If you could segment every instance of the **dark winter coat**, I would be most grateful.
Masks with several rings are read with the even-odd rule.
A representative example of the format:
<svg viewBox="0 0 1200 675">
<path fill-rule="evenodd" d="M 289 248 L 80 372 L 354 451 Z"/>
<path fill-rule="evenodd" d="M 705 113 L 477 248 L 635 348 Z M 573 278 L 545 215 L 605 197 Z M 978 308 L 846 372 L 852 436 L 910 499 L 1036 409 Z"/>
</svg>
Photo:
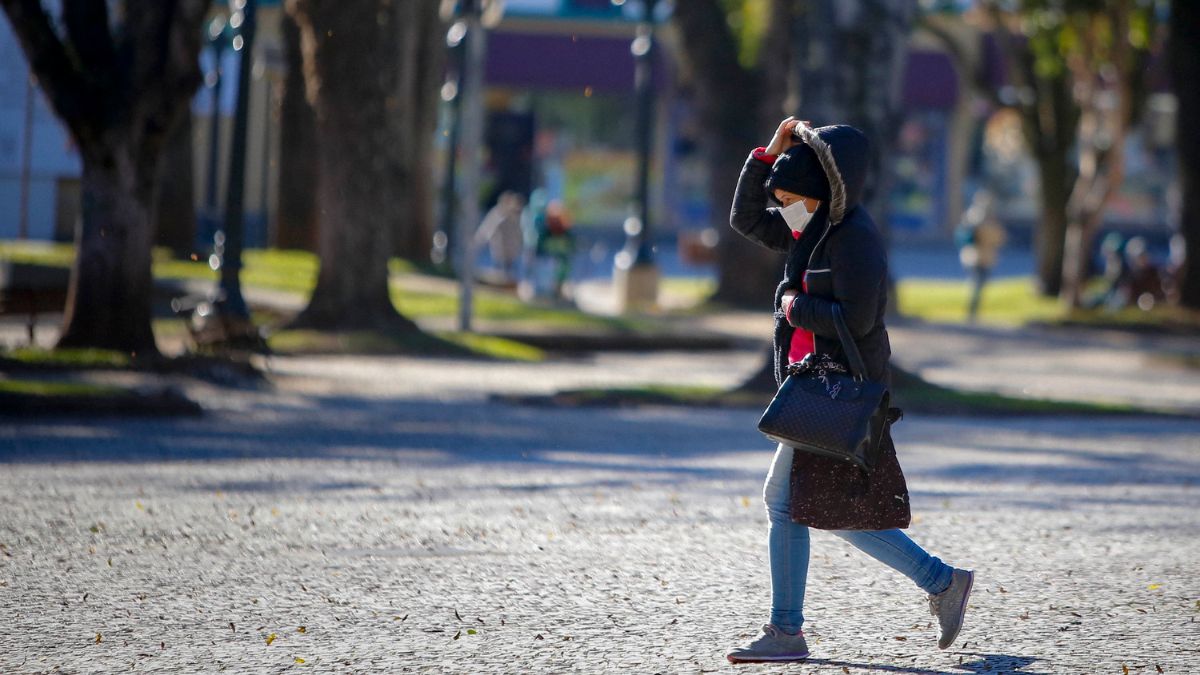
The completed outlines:
<svg viewBox="0 0 1200 675">
<path fill-rule="evenodd" d="M 830 199 L 822 204 L 798 241 L 778 211 L 767 203 L 771 165 L 753 156 L 748 159 L 739 178 L 730 218 L 731 226 L 747 238 L 773 250 L 787 254 L 783 277 L 774 296 L 775 319 L 774 350 L 777 383 L 785 377 L 787 356 L 795 326 L 813 332 L 815 349 L 849 366 L 836 332 L 831 306 L 838 303 L 872 380 L 888 381 L 889 340 L 883 319 L 887 303 L 887 260 L 882 238 L 866 210 L 860 205 L 870 153 L 866 138 L 855 128 L 841 125 L 816 129 L 800 128 L 801 139 L 815 151 L 829 183 Z M 802 452 L 795 452 L 791 478 L 791 512 L 794 521 L 822 529 L 857 529 L 874 530 L 908 526 L 910 515 L 906 484 L 889 433 L 884 436 L 881 460 L 869 477 L 848 464 Z M 799 292 L 787 317 L 780 311 L 782 295 L 790 289 Z"/>
</svg>

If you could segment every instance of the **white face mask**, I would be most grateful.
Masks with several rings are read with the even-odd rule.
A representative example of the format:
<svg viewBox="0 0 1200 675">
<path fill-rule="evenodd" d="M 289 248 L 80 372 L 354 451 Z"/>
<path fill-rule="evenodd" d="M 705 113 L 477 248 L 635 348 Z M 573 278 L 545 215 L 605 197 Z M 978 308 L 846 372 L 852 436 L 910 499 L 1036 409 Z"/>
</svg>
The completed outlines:
<svg viewBox="0 0 1200 675">
<path fill-rule="evenodd" d="M 798 200 L 788 206 L 781 208 L 779 212 L 783 217 L 791 230 L 797 233 L 802 233 L 811 220 L 815 212 L 809 212 L 806 207 L 804 200 Z"/>
</svg>

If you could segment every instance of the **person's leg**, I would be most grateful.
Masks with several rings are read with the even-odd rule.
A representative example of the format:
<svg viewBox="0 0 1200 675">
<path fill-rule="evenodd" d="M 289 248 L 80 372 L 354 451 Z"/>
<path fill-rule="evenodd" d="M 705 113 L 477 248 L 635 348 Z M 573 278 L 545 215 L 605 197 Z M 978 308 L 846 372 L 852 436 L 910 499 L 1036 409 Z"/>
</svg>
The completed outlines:
<svg viewBox="0 0 1200 675">
<path fill-rule="evenodd" d="M 794 634 L 800 631 L 803 623 L 803 605 L 809 560 L 809 528 L 791 521 L 790 508 L 790 479 L 793 449 L 781 444 L 777 450 L 764 487 L 764 498 L 769 520 L 768 543 L 772 589 L 772 602 L 770 623 L 787 633 Z"/>
<path fill-rule="evenodd" d="M 935 595 L 945 591 L 951 584 L 953 568 L 927 552 L 898 529 L 873 531 L 833 531 L 834 534 L 874 558 L 905 575 L 927 593 Z"/>
</svg>

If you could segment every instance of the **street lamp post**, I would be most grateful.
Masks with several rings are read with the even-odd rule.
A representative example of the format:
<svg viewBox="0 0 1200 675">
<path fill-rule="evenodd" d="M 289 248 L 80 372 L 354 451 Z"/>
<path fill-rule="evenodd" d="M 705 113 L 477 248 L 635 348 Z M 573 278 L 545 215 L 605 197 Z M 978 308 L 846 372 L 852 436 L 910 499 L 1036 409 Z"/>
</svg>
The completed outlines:
<svg viewBox="0 0 1200 675">
<path fill-rule="evenodd" d="M 255 0 L 233 0 L 230 26 L 236 31 L 232 43 L 234 50 L 240 52 L 235 113 L 231 142 L 231 153 L 226 196 L 223 251 L 221 258 L 219 303 L 224 314 L 231 318 L 248 319 L 249 313 L 240 286 L 241 257 L 244 241 L 244 203 L 248 125 L 249 92 L 252 76 L 253 43 L 256 25 Z"/>
<path fill-rule="evenodd" d="M 502 0 L 462 0 L 460 6 L 466 31 L 463 46 L 460 77 L 461 83 L 460 97 L 459 134 L 463 164 L 457 193 L 460 199 L 459 216 L 454 234 L 455 268 L 460 280 L 458 327 L 461 332 L 471 331 L 475 248 L 474 243 L 475 229 L 480 221 L 480 176 L 484 127 L 483 72 L 485 66 L 486 48 L 485 23 L 490 24 L 498 21 L 503 12 Z"/>
<path fill-rule="evenodd" d="M 233 33 L 230 45 L 239 55 L 236 102 L 233 125 L 223 227 L 214 234 L 214 251 L 210 259 L 210 267 L 219 273 L 218 286 L 211 301 L 198 306 L 196 311 L 200 326 L 194 333 L 198 342 L 258 347 L 261 339 L 251 321 L 240 283 L 241 258 L 244 240 L 244 205 L 249 97 L 249 89 L 252 78 L 252 60 L 255 29 L 255 0 L 231 0 L 232 11 L 228 24 Z"/>
<path fill-rule="evenodd" d="M 203 216 L 205 235 L 212 236 L 218 228 L 218 189 L 220 154 L 220 97 L 222 85 L 222 61 L 224 50 L 229 41 L 227 17 L 219 14 L 210 21 L 207 32 L 209 43 L 213 57 L 213 68 L 211 72 L 211 104 L 209 126 L 209 153 L 207 166 L 205 208 Z"/>
<path fill-rule="evenodd" d="M 614 268 L 614 282 L 618 307 L 623 312 L 653 309 L 656 305 L 659 280 L 659 270 L 655 262 L 652 238 L 649 176 L 653 137 L 655 93 L 653 83 L 653 66 L 655 51 L 654 28 L 654 14 L 659 0 L 641 0 L 642 16 L 631 48 L 635 61 L 636 128 L 637 163 L 635 194 L 637 213 L 627 218 L 624 224 L 626 244 L 616 257 Z M 623 4 L 624 0 L 613 0 L 615 4 Z"/>
</svg>

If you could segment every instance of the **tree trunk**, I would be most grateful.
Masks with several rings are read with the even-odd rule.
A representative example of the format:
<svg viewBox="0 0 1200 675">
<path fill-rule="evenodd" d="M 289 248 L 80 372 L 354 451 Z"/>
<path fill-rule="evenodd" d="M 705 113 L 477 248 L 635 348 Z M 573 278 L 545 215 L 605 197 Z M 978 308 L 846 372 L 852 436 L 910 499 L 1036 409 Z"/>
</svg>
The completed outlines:
<svg viewBox="0 0 1200 675">
<path fill-rule="evenodd" d="M 1035 235 L 1035 249 L 1038 287 L 1043 296 L 1057 296 L 1061 290 L 1065 240 L 1068 222 L 1067 205 L 1070 195 L 1071 176 L 1066 152 L 1047 152 L 1036 155 L 1041 180 L 1040 201 L 1040 219 Z"/>
<path fill-rule="evenodd" d="M 401 11 L 400 22 L 402 33 L 397 43 L 397 54 L 399 73 L 394 100 L 406 102 L 394 109 L 400 144 L 398 152 L 402 172 L 397 178 L 399 188 L 393 239 L 395 255 L 416 262 L 429 262 L 435 225 L 434 216 L 435 177 L 431 169 L 434 165 L 434 139 L 446 52 L 444 27 L 436 2 L 409 2 Z"/>
<path fill-rule="evenodd" d="M 280 113 L 279 181 L 277 197 L 277 230 L 275 246 L 279 248 L 317 251 L 317 216 L 316 211 L 317 183 L 316 122 L 312 106 L 306 96 L 300 30 L 291 16 L 286 14 L 281 19 L 281 27 L 285 72 L 279 97 Z"/>
<path fill-rule="evenodd" d="M 208 0 L 178 0 L 172 3 L 126 2 L 112 16 L 107 2 L 55 2 L 62 14 L 54 17 L 37 1 L 0 0 L 33 70 L 58 116 L 67 126 L 83 157 L 82 215 L 59 346 L 106 348 L 145 355 L 157 352 L 151 326 L 151 250 L 154 201 L 157 196 L 160 160 L 167 133 L 177 125 L 201 79 L 198 63 L 203 21 L 208 9 Z"/>
<path fill-rule="evenodd" d="M 395 177 L 405 175 L 395 153 L 388 150 L 397 146 L 397 130 L 393 122 L 397 108 L 412 102 L 395 100 L 397 66 L 395 36 L 401 8 L 387 0 L 346 4 L 329 0 L 291 0 L 287 6 L 302 30 L 307 91 L 315 106 L 317 133 L 320 273 L 310 303 L 296 321 L 296 325 L 332 329 L 366 329 L 386 332 L 416 329 L 414 324 L 397 313 L 389 298 L 388 261 L 392 248 L 394 210 L 400 188 Z"/>
<path fill-rule="evenodd" d="M 112 148 L 90 149 L 83 158 L 81 231 L 77 232 L 77 254 L 70 280 L 63 331 L 57 347 L 110 349 L 143 355 L 157 354 L 157 350 L 151 327 L 151 248 L 152 230 L 150 226 L 152 195 L 146 190 L 131 143 L 123 139 L 114 142 Z"/>
<path fill-rule="evenodd" d="M 1195 123 L 1200 111 L 1200 87 L 1195 86 L 1200 80 L 1200 43 L 1194 37 L 1194 27 L 1200 24 L 1200 4 L 1190 0 L 1173 0 L 1170 10 L 1171 32 L 1168 48 L 1173 86 L 1178 101 L 1176 142 L 1178 161 L 1180 188 L 1182 199 L 1179 230 L 1185 240 L 1185 259 L 1177 281 L 1178 301 L 1182 306 L 1200 310 L 1200 130 Z"/>
<path fill-rule="evenodd" d="M 189 109 L 183 115 L 168 137 L 159 173 L 159 193 L 156 204 L 153 228 L 156 233 L 155 244 L 169 248 L 175 257 L 185 258 L 193 253 L 196 230 L 196 216 L 194 186 L 193 141 L 192 115 Z"/>
<path fill-rule="evenodd" d="M 679 45 L 682 58 L 689 66 L 696 85 L 698 112 L 702 127 L 708 131 L 699 138 L 708 166 L 713 227 L 720 235 L 717 251 L 717 287 L 712 300 L 735 306 L 750 307 L 769 307 L 774 289 L 781 276 L 782 256 L 746 240 L 729 227 L 728 220 L 733 194 L 741 167 L 756 143 L 768 140 L 775 127 L 757 129 L 765 114 L 762 106 L 781 99 L 777 96 L 764 96 L 762 74 L 739 66 L 736 44 L 728 25 L 724 9 L 714 0 L 691 0 L 676 4 L 673 19 L 683 38 L 674 42 Z M 791 22 L 785 17 L 772 17 L 768 24 L 774 30 L 788 31 Z M 767 38 L 767 45 L 778 43 L 776 38 Z M 773 3 L 773 8 L 784 7 L 779 3 Z"/>
</svg>

